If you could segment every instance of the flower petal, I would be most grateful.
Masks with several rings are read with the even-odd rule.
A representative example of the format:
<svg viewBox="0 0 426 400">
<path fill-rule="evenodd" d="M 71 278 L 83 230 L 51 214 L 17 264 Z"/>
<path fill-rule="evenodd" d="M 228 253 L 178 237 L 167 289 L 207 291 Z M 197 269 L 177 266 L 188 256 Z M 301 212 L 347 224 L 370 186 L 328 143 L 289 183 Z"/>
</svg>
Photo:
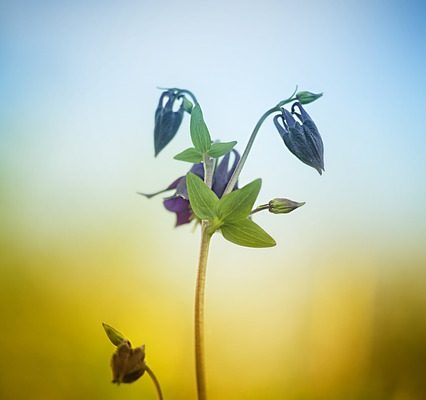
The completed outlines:
<svg viewBox="0 0 426 400">
<path fill-rule="evenodd" d="M 288 136 L 289 132 L 286 128 L 285 126 L 281 125 L 280 121 L 282 121 L 284 124 L 284 120 L 282 115 L 275 115 L 273 119 L 273 121 L 281 137 L 284 139 L 284 137 Z"/>
<path fill-rule="evenodd" d="M 173 106 L 178 97 L 171 91 L 162 92 L 155 114 L 154 140 L 155 156 L 157 156 L 162 149 L 171 141 L 176 134 L 182 121 L 184 113 L 184 108 L 182 103 L 177 111 L 173 111 Z M 165 105 L 163 104 L 166 97 L 167 101 Z"/>
<path fill-rule="evenodd" d="M 307 121 L 312 121 L 313 123 L 312 119 L 302 106 L 300 102 L 295 102 L 292 106 L 292 113 L 298 116 L 299 119 L 304 123 Z M 297 107 L 300 113 L 300 114 L 295 112 L 295 107 Z"/>
<path fill-rule="evenodd" d="M 234 155 L 234 160 L 231 169 L 229 170 L 230 153 L 227 153 L 222 159 L 218 165 L 214 173 L 214 178 L 213 182 L 212 189 L 219 198 L 221 198 L 226 187 L 235 170 L 240 158 L 239 152 L 233 149 L 232 152 Z M 235 186 L 234 190 L 237 188 Z"/>
<path fill-rule="evenodd" d="M 177 218 L 175 226 L 179 226 L 188 223 L 192 220 L 192 212 L 190 206 L 189 200 L 187 200 L 179 196 L 174 196 L 164 200 L 163 203 L 164 207 L 168 210 L 175 213 Z"/>
<path fill-rule="evenodd" d="M 283 119 L 287 128 L 294 128 L 296 124 L 296 121 L 293 116 L 290 112 L 283 108 L 282 107 L 283 115 Z"/>
</svg>

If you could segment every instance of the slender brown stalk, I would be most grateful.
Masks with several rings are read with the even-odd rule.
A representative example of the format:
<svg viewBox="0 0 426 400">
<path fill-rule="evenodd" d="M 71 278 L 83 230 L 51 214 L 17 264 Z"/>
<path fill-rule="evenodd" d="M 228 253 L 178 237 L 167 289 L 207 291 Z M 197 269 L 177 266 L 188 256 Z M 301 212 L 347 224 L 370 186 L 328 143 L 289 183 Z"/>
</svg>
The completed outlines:
<svg viewBox="0 0 426 400">
<path fill-rule="evenodd" d="M 145 370 L 150 377 L 154 384 L 155 385 L 158 397 L 159 400 L 163 400 L 163 397 L 159 381 L 158 380 L 154 373 L 148 366 L 149 365 L 145 365 Z"/>
<path fill-rule="evenodd" d="M 207 222 L 203 220 L 202 227 L 202 233 L 200 250 L 196 285 L 194 319 L 195 327 L 195 356 L 196 376 L 198 400 L 207 400 L 206 390 L 205 365 L 204 325 L 204 303 L 205 291 L 206 271 L 209 247 L 211 236 L 207 231 Z"/>
</svg>

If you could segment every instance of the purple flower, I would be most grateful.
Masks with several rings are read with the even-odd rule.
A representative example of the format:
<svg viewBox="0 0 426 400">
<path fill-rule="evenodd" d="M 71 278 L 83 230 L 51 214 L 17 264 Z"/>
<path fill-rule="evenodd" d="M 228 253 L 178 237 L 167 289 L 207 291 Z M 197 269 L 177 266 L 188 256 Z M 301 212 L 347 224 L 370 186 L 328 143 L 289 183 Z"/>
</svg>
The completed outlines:
<svg viewBox="0 0 426 400">
<path fill-rule="evenodd" d="M 304 163 L 316 169 L 321 175 L 324 168 L 324 152 L 322 139 L 314 122 L 299 102 L 293 104 L 291 113 L 282 107 L 282 114 L 274 116 L 274 123 L 278 130 L 281 137 L 289 150 Z M 299 113 L 295 111 L 295 107 L 299 109 Z M 295 115 L 299 121 L 294 118 Z M 281 125 L 280 120 L 282 121 L 283 125 Z"/>
<path fill-rule="evenodd" d="M 176 222 L 176 226 L 187 224 L 193 219 L 193 214 L 190 205 L 186 184 L 186 175 L 181 177 L 180 177 L 173 182 L 165 189 L 152 194 L 138 193 L 145 196 L 145 197 L 150 198 L 161 193 L 175 189 L 175 193 L 171 196 L 164 199 L 163 202 L 164 207 L 168 210 L 175 213 L 177 218 Z M 212 189 L 220 199 L 222 196 L 224 191 L 238 163 L 240 156 L 236 150 L 232 150 L 234 156 L 234 160 L 230 168 L 230 153 L 226 154 L 218 164 L 214 172 L 213 179 Z M 193 165 L 190 171 L 204 180 L 204 168 L 202 163 L 198 163 Z"/>
</svg>

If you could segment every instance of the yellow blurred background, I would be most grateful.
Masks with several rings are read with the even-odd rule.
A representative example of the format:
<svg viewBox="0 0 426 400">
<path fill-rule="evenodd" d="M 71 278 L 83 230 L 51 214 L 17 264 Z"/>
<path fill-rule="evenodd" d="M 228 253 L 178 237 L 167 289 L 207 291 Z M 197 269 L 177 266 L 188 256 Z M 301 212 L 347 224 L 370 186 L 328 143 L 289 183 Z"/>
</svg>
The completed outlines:
<svg viewBox="0 0 426 400">
<path fill-rule="evenodd" d="M 426 392 L 424 372 L 426 329 L 425 316 L 426 306 L 424 256 L 390 250 L 386 253 L 374 254 L 347 244 L 335 242 L 331 249 L 310 249 L 288 257 L 284 235 L 277 248 L 270 251 L 237 248 L 227 244 L 219 236 L 213 241 L 207 283 L 207 357 L 209 392 L 214 399 L 423 399 Z M 127 220 L 111 221 L 110 228 L 100 233 L 93 221 L 77 230 L 64 223 L 62 231 L 51 232 L 50 238 L 28 240 L 29 231 L 2 238 L 1 301 L 2 326 L 0 334 L 2 346 L 0 392 L 2 399 L 73 399 L 78 398 L 127 399 L 155 399 L 154 390 L 147 377 L 129 386 L 114 387 L 110 382 L 109 360 L 113 350 L 102 329 L 101 322 L 106 321 L 124 332 L 137 345 L 146 344 L 148 362 L 160 379 L 167 399 L 186 399 L 195 398 L 194 385 L 192 322 L 192 308 L 198 235 L 185 228 L 171 230 L 169 220 L 150 227 L 152 219 L 144 218 L 144 200 L 138 199 L 141 209 Z"/>
</svg>

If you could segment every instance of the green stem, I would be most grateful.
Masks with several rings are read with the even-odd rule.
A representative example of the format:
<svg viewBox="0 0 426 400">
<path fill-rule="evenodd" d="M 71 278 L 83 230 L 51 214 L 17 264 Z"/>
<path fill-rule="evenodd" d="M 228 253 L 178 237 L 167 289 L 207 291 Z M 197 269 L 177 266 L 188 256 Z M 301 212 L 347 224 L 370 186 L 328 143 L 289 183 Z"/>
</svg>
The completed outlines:
<svg viewBox="0 0 426 400">
<path fill-rule="evenodd" d="M 209 245 L 211 236 L 207 231 L 208 225 L 207 221 L 202 221 L 202 233 L 197 277 L 195 297 L 194 323 L 195 333 L 195 356 L 196 376 L 198 400 L 206 400 L 206 389 L 205 366 L 204 324 L 204 307 L 205 289 L 206 273 Z"/>
<path fill-rule="evenodd" d="M 212 187 L 214 170 L 214 166 L 215 160 L 211 157 L 206 154 L 206 153 L 203 155 L 204 175 L 204 181 L 209 188 L 211 188 Z"/>
<path fill-rule="evenodd" d="M 267 118 L 267 117 L 275 112 L 280 112 L 280 108 L 286 104 L 296 100 L 293 95 L 287 99 L 282 101 L 275 106 L 264 113 L 259 120 L 256 125 L 250 137 L 246 147 L 242 156 L 233 174 L 226 187 L 223 195 L 230 193 L 234 188 L 237 182 L 242 169 L 246 161 L 258 132 L 263 123 Z"/>
<path fill-rule="evenodd" d="M 264 210 L 269 210 L 270 207 L 269 204 L 263 204 L 265 205 L 261 205 L 257 207 L 255 208 L 257 209 L 252 210 L 250 214 L 251 214 L 251 215 Z"/>
<path fill-rule="evenodd" d="M 205 356 L 204 335 L 204 300 L 207 262 L 208 256 L 209 246 L 211 235 L 208 231 L 208 221 L 202 221 L 201 226 L 202 232 L 199 259 L 195 295 L 194 322 L 195 346 L 195 357 L 196 377 L 198 400 L 206 400 Z M 205 154 L 203 155 L 204 175 L 204 181 L 210 189 L 212 184 L 214 169 L 214 159 Z"/>
<path fill-rule="evenodd" d="M 154 384 L 155 385 L 158 397 L 159 400 L 163 400 L 163 397 L 160 384 L 157 378 L 154 373 L 148 366 L 149 365 L 145 365 L 145 370 L 150 377 Z"/>
</svg>

